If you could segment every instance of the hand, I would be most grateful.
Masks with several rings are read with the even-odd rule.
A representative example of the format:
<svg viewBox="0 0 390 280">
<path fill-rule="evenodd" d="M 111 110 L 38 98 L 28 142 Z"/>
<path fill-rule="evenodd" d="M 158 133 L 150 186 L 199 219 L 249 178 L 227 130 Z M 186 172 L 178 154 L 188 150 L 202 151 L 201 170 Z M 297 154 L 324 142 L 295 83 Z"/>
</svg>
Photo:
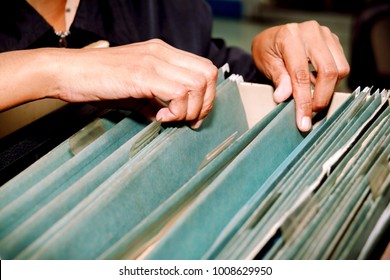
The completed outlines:
<svg viewBox="0 0 390 280">
<path fill-rule="evenodd" d="M 1 60 L 5 65 L 0 73 L 14 73 L 0 78 L 0 84 L 5 85 L 4 92 L 4 97 L 10 100 L 1 99 L 4 104 L 0 104 L 0 110 L 18 104 L 35 99 L 47 97 L 57 98 L 70 102 L 85 102 L 106 100 L 133 99 L 154 99 L 168 104 L 157 111 L 156 119 L 162 122 L 179 121 L 183 120 L 191 122 L 196 129 L 212 108 L 215 95 L 218 70 L 209 60 L 181 50 L 173 48 L 160 40 L 155 39 L 148 41 L 119 47 L 95 49 L 91 48 L 83 49 L 46 49 L 12 52 L 2 55 Z"/>
<path fill-rule="evenodd" d="M 327 27 L 321 26 L 316 21 L 310 21 L 299 24 L 295 23 L 274 27 L 266 30 L 256 36 L 253 42 L 252 49 L 254 60 L 258 68 L 269 78 L 273 81 L 276 87 L 274 94 L 274 98 L 276 102 L 282 102 L 289 98 L 292 94 L 296 103 L 296 120 L 298 128 L 302 131 L 309 131 L 311 128 L 312 111 L 317 112 L 327 107 L 330 101 L 337 83 L 349 74 L 349 66 L 342 49 L 337 36 L 332 33 Z M 310 72 L 309 67 L 311 63 L 316 72 Z M 315 85 L 314 90 L 314 94 L 311 93 L 311 84 Z"/>
<path fill-rule="evenodd" d="M 85 101 L 132 98 L 156 98 L 168 103 L 168 106 L 159 110 L 156 116 L 157 120 L 163 122 L 178 121 L 182 120 L 193 121 L 195 127 L 199 126 L 199 121 L 201 122 L 211 110 L 215 96 L 216 81 L 218 70 L 209 60 L 174 48 L 159 40 L 151 40 L 145 42 L 128 45 L 120 47 L 105 49 L 75 51 L 72 61 L 73 68 L 69 77 L 62 85 L 63 90 L 57 97 L 67 101 Z"/>
</svg>

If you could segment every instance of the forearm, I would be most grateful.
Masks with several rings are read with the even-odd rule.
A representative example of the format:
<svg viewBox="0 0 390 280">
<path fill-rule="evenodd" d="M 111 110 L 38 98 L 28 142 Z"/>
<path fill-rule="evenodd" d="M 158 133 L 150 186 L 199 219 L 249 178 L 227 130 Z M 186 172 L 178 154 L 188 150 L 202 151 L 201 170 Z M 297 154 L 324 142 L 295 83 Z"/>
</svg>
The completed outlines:
<svg viewBox="0 0 390 280">
<path fill-rule="evenodd" d="M 157 99 L 166 102 L 168 106 L 160 109 L 155 117 L 162 122 L 185 120 L 197 123 L 206 117 L 212 106 L 215 95 L 215 87 L 218 71 L 211 61 L 202 57 L 175 48 L 160 40 L 156 39 L 114 48 L 90 49 L 41 49 L 11 52 L 0 54 L 0 110 L 4 110 L 22 103 L 47 97 L 61 99 L 68 102 L 84 102 L 125 99 Z"/>
<path fill-rule="evenodd" d="M 28 50 L 0 53 L 0 111 L 34 100 L 57 95 L 59 90 L 58 81 L 58 74 L 59 70 L 54 59 L 53 51 L 42 49 L 40 50 Z"/>
</svg>

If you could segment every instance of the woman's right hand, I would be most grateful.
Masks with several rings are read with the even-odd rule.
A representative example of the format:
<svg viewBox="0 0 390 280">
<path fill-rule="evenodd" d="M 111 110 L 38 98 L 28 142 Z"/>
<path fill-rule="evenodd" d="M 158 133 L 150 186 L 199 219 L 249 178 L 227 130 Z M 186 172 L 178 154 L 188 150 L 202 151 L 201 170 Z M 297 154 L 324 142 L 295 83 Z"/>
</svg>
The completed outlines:
<svg viewBox="0 0 390 280">
<path fill-rule="evenodd" d="M 181 121 L 192 121 L 197 128 L 212 108 L 216 91 L 217 69 L 210 60 L 172 47 L 160 40 L 154 39 L 144 42 L 131 44 L 119 47 L 92 49 L 44 49 L 12 52 L 16 59 L 8 59 L 8 63 L 12 66 L 9 70 L 17 70 L 13 81 L 14 85 L 7 89 L 15 91 L 17 84 L 30 82 L 29 86 L 23 85 L 18 92 L 19 99 L 14 105 L 34 99 L 46 97 L 58 98 L 70 102 L 85 102 L 106 100 L 154 98 L 166 102 L 167 106 L 160 109 L 155 117 L 160 122 Z M 4 61 L 7 66 L 7 57 L 0 53 L 0 61 Z M 34 79 L 22 79 L 29 76 L 29 68 Z M 7 108 L 7 104 L 0 104 L 0 109 Z M 3 77 L 0 81 L 1 85 L 8 80 Z M 3 67 L 0 74 L 6 73 Z M 35 95 L 30 93 L 35 91 Z"/>
</svg>

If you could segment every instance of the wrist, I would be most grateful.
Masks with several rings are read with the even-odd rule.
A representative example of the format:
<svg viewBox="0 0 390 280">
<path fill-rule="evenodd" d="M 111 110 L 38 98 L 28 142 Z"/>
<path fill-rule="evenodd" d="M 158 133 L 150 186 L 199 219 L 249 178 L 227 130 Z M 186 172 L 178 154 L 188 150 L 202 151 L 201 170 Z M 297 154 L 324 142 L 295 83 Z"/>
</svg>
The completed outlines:
<svg viewBox="0 0 390 280">
<path fill-rule="evenodd" d="M 48 85 L 52 83 L 51 78 L 53 74 L 50 69 L 52 66 L 48 64 L 44 54 L 41 50 L 24 50 L 20 51 L 13 51 L 2 53 L 0 53 L 0 60 L 1 64 L 0 71 L 0 84 L 1 88 L 0 95 L 0 110 L 4 110 L 27 102 L 43 98 L 48 96 Z"/>
<path fill-rule="evenodd" d="M 38 66 L 34 74 L 36 81 L 36 94 L 41 98 L 61 98 L 66 90 L 66 71 L 67 67 L 65 66 L 66 60 L 66 55 L 64 55 L 66 51 L 62 49 L 56 49 L 46 48 L 44 49 L 40 49 L 36 55 L 36 59 L 35 64 Z"/>
</svg>

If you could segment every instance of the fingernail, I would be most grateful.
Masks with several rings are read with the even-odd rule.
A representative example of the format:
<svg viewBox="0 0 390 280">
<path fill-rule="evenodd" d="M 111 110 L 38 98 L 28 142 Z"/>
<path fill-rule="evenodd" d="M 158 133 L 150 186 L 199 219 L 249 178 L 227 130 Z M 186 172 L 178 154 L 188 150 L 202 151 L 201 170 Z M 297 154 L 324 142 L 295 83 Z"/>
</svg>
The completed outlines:
<svg viewBox="0 0 390 280">
<path fill-rule="evenodd" d="M 191 125 L 191 128 L 194 129 L 199 129 L 201 126 L 204 120 L 205 119 L 202 119 L 195 122 L 195 123 Z"/>
<path fill-rule="evenodd" d="M 288 98 L 291 94 L 291 88 L 290 88 L 288 83 L 284 81 L 282 82 L 281 82 L 275 90 L 274 93 L 274 97 L 275 101 L 280 102 L 282 102 L 288 99 Z"/>
<path fill-rule="evenodd" d="M 275 91 L 274 92 L 274 99 L 279 102 L 282 98 L 281 90 L 280 87 L 277 87 Z"/>
<path fill-rule="evenodd" d="M 163 118 L 160 113 L 161 112 L 157 113 L 156 118 L 155 116 L 156 121 L 161 122 L 163 122 Z"/>
<path fill-rule="evenodd" d="M 301 123 L 301 130 L 304 132 L 306 132 L 310 130 L 311 128 L 311 119 L 308 117 L 306 116 L 302 118 Z"/>
</svg>

